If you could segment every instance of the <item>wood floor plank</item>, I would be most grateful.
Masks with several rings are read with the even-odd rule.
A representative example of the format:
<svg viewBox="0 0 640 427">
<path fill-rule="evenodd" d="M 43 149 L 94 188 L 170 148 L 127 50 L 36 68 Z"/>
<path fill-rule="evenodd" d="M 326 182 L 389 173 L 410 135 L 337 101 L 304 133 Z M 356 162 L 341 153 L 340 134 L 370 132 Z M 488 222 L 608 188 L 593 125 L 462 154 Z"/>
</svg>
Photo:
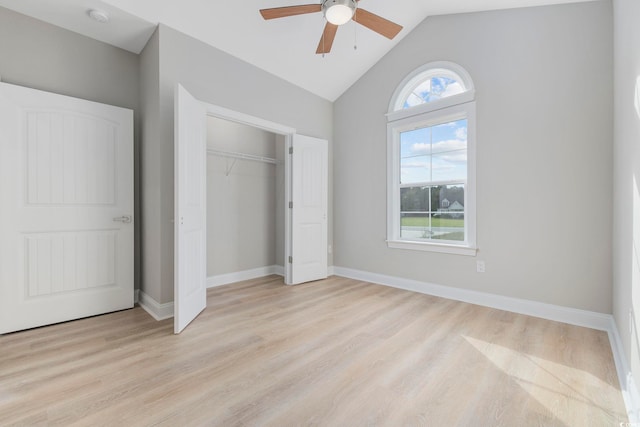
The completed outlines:
<svg viewBox="0 0 640 427">
<path fill-rule="evenodd" d="M 607 333 L 338 277 L 292 287 L 284 285 L 280 276 L 268 276 L 208 290 L 208 307 L 181 335 L 172 335 L 172 319 L 157 322 L 139 308 L 81 320 L 0 336 L 0 425 L 239 426 L 442 426 L 533 426 L 616 425 L 627 420 Z"/>
</svg>

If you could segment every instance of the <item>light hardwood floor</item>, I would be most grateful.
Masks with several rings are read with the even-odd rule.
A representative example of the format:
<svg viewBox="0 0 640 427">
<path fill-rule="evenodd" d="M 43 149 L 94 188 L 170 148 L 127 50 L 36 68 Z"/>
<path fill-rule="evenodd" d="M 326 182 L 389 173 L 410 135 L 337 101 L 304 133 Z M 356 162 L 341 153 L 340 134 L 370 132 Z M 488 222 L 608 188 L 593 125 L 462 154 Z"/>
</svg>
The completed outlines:
<svg viewBox="0 0 640 427">
<path fill-rule="evenodd" d="M 208 307 L 179 337 L 172 334 L 172 320 L 156 322 L 140 308 L 17 333 L 0 336 L 0 425 L 100 425 L 121 426 L 144 425 L 177 426 L 199 425 L 240 426 L 618 426 L 626 417 L 608 339 L 603 332 L 337 277 L 293 287 L 284 286 L 281 277 L 271 276 L 208 290 Z"/>
</svg>

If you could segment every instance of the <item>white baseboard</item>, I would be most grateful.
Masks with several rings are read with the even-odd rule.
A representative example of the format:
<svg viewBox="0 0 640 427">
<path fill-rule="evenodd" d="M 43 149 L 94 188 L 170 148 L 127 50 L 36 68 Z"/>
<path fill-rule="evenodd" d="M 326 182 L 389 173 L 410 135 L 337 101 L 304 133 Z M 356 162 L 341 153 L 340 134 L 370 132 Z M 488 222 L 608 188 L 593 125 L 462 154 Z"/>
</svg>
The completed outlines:
<svg viewBox="0 0 640 427">
<path fill-rule="evenodd" d="M 138 303 L 139 301 L 139 294 L 140 290 L 139 289 L 135 289 L 134 292 L 134 304 Z"/>
<path fill-rule="evenodd" d="M 207 280 L 207 288 L 209 288 L 239 281 L 262 277 L 273 274 L 284 276 L 284 267 L 276 265 L 266 267 L 209 277 Z M 134 297 L 134 301 L 137 303 L 155 319 L 160 320 L 171 318 L 174 314 L 174 303 L 172 302 L 162 304 L 140 290 L 135 290 Z"/>
<path fill-rule="evenodd" d="M 157 301 L 140 290 L 138 297 L 138 304 L 146 311 L 156 320 L 162 320 L 167 319 L 173 317 L 174 311 L 174 306 L 173 302 L 167 303 L 162 304 L 157 302 Z"/>
<path fill-rule="evenodd" d="M 284 266 L 273 265 L 269 266 L 263 267 L 253 269 L 230 273 L 207 277 L 207 288 L 211 288 L 250 279 L 258 278 L 274 274 L 284 276 Z"/>
<path fill-rule="evenodd" d="M 373 273 L 336 266 L 334 270 L 336 275 L 412 291 L 445 298 L 522 314 L 528 315 L 594 329 L 608 331 L 610 326 L 611 315 L 549 304 L 516 298 L 440 285 L 420 281 Z"/>
<path fill-rule="evenodd" d="M 628 365 L 615 321 L 612 315 L 560 306 L 516 298 L 468 290 L 402 278 L 336 266 L 332 268 L 335 275 L 440 297 L 498 309 L 502 310 L 599 330 L 606 331 L 608 335 L 628 416 L 630 422 L 635 423 L 640 422 L 640 395 L 637 387 Z"/>
<path fill-rule="evenodd" d="M 612 349 L 614 359 L 622 393 L 630 423 L 640 423 L 640 395 L 636 383 L 630 370 L 628 360 L 627 360 L 617 326 L 612 315 L 608 333 L 609 339 Z"/>
<path fill-rule="evenodd" d="M 335 271 L 334 266 L 329 266 L 327 270 L 327 272 L 328 276 L 332 276 L 335 275 Z"/>
</svg>

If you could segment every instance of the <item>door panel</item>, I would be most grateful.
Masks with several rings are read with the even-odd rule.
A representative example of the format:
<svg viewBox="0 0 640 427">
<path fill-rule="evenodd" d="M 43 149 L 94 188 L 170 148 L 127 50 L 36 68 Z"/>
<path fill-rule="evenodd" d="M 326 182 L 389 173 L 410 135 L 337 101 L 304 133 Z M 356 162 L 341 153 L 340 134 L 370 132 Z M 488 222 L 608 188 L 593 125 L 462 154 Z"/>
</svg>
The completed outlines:
<svg viewBox="0 0 640 427">
<path fill-rule="evenodd" d="M 26 112 L 27 140 L 27 167 L 28 203 L 33 204 L 68 205 L 112 205 L 115 201 L 115 183 L 117 162 L 115 160 L 118 134 L 116 124 L 100 118 L 65 112 L 39 112 Z"/>
<path fill-rule="evenodd" d="M 291 285 L 321 279 L 327 277 L 327 213 L 328 141 L 301 135 L 294 135 L 293 140 L 292 167 L 292 177 L 291 182 L 293 207 L 291 211 L 291 249 L 292 255 L 291 264 Z"/>
<path fill-rule="evenodd" d="M 27 297 L 33 297 L 100 287 L 111 287 L 116 286 L 116 239 L 117 233 L 113 231 L 100 231 L 96 232 L 74 232 L 25 234 L 25 260 Z"/>
<path fill-rule="evenodd" d="M 205 107 L 179 84 L 175 96 L 175 243 L 174 254 L 175 263 L 174 294 L 174 333 L 180 333 L 206 306 L 206 132 L 206 115 Z"/>
<path fill-rule="evenodd" d="M 115 218 L 133 218 L 133 112 L 125 109 L 2 83 L 0 83 L 0 195 L 2 202 L 0 213 L 0 333 L 19 330 L 133 307 L 133 223 L 113 220 Z"/>
</svg>

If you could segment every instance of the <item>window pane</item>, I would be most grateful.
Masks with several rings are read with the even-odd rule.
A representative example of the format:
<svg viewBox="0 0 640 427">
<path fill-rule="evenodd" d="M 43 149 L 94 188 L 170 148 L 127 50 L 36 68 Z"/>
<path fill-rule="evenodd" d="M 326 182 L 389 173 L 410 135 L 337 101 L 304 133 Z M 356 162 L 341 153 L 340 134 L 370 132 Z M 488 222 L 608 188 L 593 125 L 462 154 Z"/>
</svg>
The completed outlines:
<svg viewBox="0 0 640 427">
<path fill-rule="evenodd" d="M 467 175 L 467 120 L 463 119 L 434 126 L 431 128 L 432 140 L 432 144 L 431 151 L 433 155 L 431 160 L 432 176 L 432 181 L 456 181 L 454 180 L 466 181 Z"/>
<path fill-rule="evenodd" d="M 466 149 L 467 147 L 467 119 L 463 119 L 437 125 L 431 128 L 432 144 L 432 152 L 433 154 L 457 150 Z"/>
<path fill-rule="evenodd" d="M 423 104 L 465 92 L 463 85 L 455 79 L 443 76 L 434 76 L 422 81 L 408 96 L 403 105 L 403 108 L 410 108 L 416 105 Z"/>
<path fill-rule="evenodd" d="M 408 97 L 403 106 L 404 109 L 419 105 L 424 103 L 424 100 L 418 96 L 413 93 L 411 93 Z"/>
<path fill-rule="evenodd" d="M 459 212 L 464 210 L 464 184 L 453 184 L 451 185 L 444 185 L 431 187 L 431 196 L 435 204 L 433 210 L 438 213 L 446 213 Z"/>
<path fill-rule="evenodd" d="M 403 238 L 418 239 L 428 238 L 430 235 L 430 201 L 431 187 L 416 186 L 418 187 L 401 188 L 401 219 L 400 236 Z"/>
<path fill-rule="evenodd" d="M 400 237 L 417 240 L 435 240 L 464 241 L 464 184 L 456 185 L 434 186 L 421 186 L 401 188 L 401 212 Z"/>
<path fill-rule="evenodd" d="M 437 77 L 432 79 L 432 86 L 435 91 L 439 91 L 440 98 L 443 98 L 454 95 L 464 92 L 462 85 L 456 80 L 444 77 Z"/>
<path fill-rule="evenodd" d="M 410 239 L 430 239 L 432 233 L 430 225 L 430 218 L 428 213 L 406 213 L 401 215 L 401 224 L 400 237 Z"/>
<path fill-rule="evenodd" d="M 431 239 L 460 241 L 464 241 L 464 184 L 455 185 L 437 186 L 431 187 L 431 202 L 433 213 L 431 220 Z"/>
<path fill-rule="evenodd" d="M 430 156 L 417 156 L 404 159 L 401 159 L 401 171 L 400 182 L 403 184 L 408 184 L 426 182 L 431 180 Z"/>
<path fill-rule="evenodd" d="M 431 180 L 431 165 L 430 150 L 431 128 L 422 128 L 400 133 L 400 143 L 401 171 L 400 182 L 405 184 L 410 183 L 427 182 Z"/>
<path fill-rule="evenodd" d="M 466 181 L 467 177 L 467 149 L 463 150 L 458 150 L 432 156 L 432 181 Z"/>
<path fill-rule="evenodd" d="M 432 219 L 431 239 L 457 241 L 464 241 L 464 212 L 460 212 L 452 216 L 451 214 L 438 216 L 438 214 L 434 214 Z"/>
<path fill-rule="evenodd" d="M 401 188 L 401 212 L 427 212 L 430 210 L 429 195 L 429 187 L 409 187 L 407 188 Z"/>
<path fill-rule="evenodd" d="M 412 91 L 412 95 L 413 95 L 420 99 L 422 103 L 428 102 L 429 97 L 431 92 L 431 79 L 427 79 L 420 84 Z"/>
<path fill-rule="evenodd" d="M 421 155 L 430 154 L 431 131 L 432 127 L 424 127 L 400 133 L 400 152 L 401 158 L 410 157 L 417 155 Z"/>
</svg>

